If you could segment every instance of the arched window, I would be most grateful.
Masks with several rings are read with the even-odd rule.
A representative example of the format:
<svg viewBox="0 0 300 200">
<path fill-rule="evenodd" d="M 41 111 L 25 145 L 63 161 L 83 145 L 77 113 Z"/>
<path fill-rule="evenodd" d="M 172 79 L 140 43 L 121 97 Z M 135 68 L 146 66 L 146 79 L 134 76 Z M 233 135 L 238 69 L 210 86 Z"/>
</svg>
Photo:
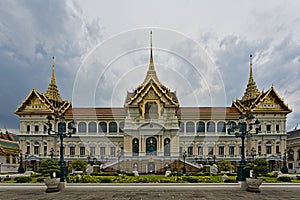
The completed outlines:
<svg viewBox="0 0 300 200">
<path fill-rule="evenodd" d="M 117 131 L 117 123 L 115 122 L 110 122 L 109 125 L 109 132 L 112 133 L 116 133 Z"/>
<path fill-rule="evenodd" d="M 88 132 L 95 133 L 97 132 L 97 126 L 96 122 L 90 122 L 88 125 Z"/>
<path fill-rule="evenodd" d="M 107 133 L 107 123 L 105 122 L 100 122 L 99 125 L 99 132 L 103 133 Z"/>
<path fill-rule="evenodd" d="M 215 122 L 211 121 L 207 123 L 207 132 L 215 132 Z"/>
<path fill-rule="evenodd" d="M 261 156 L 262 152 L 262 142 L 260 140 L 258 143 L 258 155 Z"/>
<path fill-rule="evenodd" d="M 201 132 L 204 133 L 205 131 L 205 123 L 201 121 L 199 122 L 197 122 L 197 132 Z"/>
<path fill-rule="evenodd" d="M 156 155 L 157 153 L 157 139 L 154 137 L 150 137 L 146 139 L 146 151 L 147 155 Z"/>
<path fill-rule="evenodd" d="M 79 122 L 78 125 L 78 132 L 81 133 L 86 133 L 87 131 L 86 123 L 84 122 Z"/>
<path fill-rule="evenodd" d="M 279 156 L 280 152 L 280 141 L 277 141 L 276 144 L 276 154 L 278 154 Z"/>
<path fill-rule="evenodd" d="M 30 142 L 26 142 L 26 154 L 30 154 Z"/>
<path fill-rule="evenodd" d="M 218 122 L 217 127 L 217 132 L 226 132 L 226 126 L 225 122 Z"/>
<path fill-rule="evenodd" d="M 270 141 L 266 142 L 266 154 L 272 154 L 272 143 L 273 142 Z"/>
<path fill-rule="evenodd" d="M 132 142 L 132 150 L 133 156 L 138 156 L 139 152 L 139 140 L 136 138 L 134 138 Z"/>
<path fill-rule="evenodd" d="M 164 156 L 170 156 L 170 139 L 168 138 L 167 137 L 164 141 Z"/>
<path fill-rule="evenodd" d="M 180 132 L 184 132 L 184 123 L 181 121 L 178 122 L 179 130 Z"/>
<path fill-rule="evenodd" d="M 194 133 L 195 129 L 195 127 L 194 122 L 190 121 L 186 123 L 186 132 L 193 133 Z"/>
<path fill-rule="evenodd" d="M 125 132 L 124 131 L 124 121 L 121 121 L 119 124 L 119 133 Z"/>
</svg>

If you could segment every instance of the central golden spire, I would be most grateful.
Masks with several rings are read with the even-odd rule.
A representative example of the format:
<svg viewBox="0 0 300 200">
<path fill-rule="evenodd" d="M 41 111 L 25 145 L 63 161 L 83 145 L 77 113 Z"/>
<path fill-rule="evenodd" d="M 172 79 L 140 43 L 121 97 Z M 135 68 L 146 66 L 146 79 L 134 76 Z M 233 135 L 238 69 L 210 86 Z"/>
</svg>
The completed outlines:
<svg viewBox="0 0 300 200">
<path fill-rule="evenodd" d="M 255 99 L 259 94 L 260 93 L 257 88 L 256 84 L 253 77 L 252 70 L 252 55 L 250 55 L 250 73 L 248 82 L 246 90 L 243 97 L 242 96 L 242 101 L 247 101 Z"/>
<path fill-rule="evenodd" d="M 152 31 L 150 31 L 150 62 L 149 66 L 152 67 L 154 67 L 153 57 L 152 48 Z"/>
</svg>

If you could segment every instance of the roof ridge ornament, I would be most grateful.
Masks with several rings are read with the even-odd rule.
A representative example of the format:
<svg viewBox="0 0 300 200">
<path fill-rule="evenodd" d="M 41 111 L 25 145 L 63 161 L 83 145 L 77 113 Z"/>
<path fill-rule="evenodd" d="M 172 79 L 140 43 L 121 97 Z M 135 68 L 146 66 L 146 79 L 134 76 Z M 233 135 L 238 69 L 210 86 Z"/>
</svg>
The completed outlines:
<svg viewBox="0 0 300 200">
<path fill-rule="evenodd" d="M 243 103 L 245 101 L 254 100 L 260 93 L 257 87 L 253 77 L 252 64 L 252 54 L 250 54 L 250 70 L 248 83 L 246 89 L 246 90 L 243 97 L 242 98 Z"/>
<path fill-rule="evenodd" d="M 54 55 L 52 58 L 52 71 L 51 80 L 49 84 L 48 88 L 45 94 L 46 97 L 50 100 L 57 102 L 62 102 L 62 98 L 60 96 L 57 85 L 56 84 L 55 78 L 54 63 Z"/>
</svg>

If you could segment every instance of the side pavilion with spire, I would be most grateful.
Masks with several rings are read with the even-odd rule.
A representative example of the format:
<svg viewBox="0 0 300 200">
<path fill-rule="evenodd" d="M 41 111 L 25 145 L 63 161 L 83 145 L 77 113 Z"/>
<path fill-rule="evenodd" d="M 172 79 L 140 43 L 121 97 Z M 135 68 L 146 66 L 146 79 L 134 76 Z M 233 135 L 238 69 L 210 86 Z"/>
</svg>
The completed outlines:
<svg viewBox="0 0 300 200">
<path fill-rule="evenodd" d="M 292 111 L 284 102 L 273 86 L 266 92 L 258 90 L 252 74 L 252 56 L 250 56 L 250 74 L 248 83 L 243 97 L 232 102 L 231 107 L 201 107 L 197 105 L 193 107 L 180 107 L 176 92 L 172 91 L 161 83 L 156 72 L 153 56 L 152 39 L 152 31 L 150 37 L 150 61 L 144 81 L 135 89 L 126 93 L 124 107 L 116 108 L 72 108 L 71 103 L 61 98 L 55 81 L 54 70 L 54 63 L 52 63 L 52 78 L 46 93 L 40 93 L 33 89 L 18 108 L 15 113 L 20 116 L 20 147 L 26 154 L 28 159 L 25 163 L 32 169 L 36 170 L 40 161 L 50 157 L 50 149 L 53 156 L 58 155 L 59 144 L 55 138 L 48 136 L 45 128 L 46 116 L 50 114 L 56 117 L 60 114 L 64 114 L 67 122 L 75 119 L 77 123 L 77 133 L 71 138 L 65 138 L 65 160 L 69 162 L 76 159 L 85 160 L 99 170 L 100 165 L 102 171 L 125 171 L 129 172 L 136 171 L 140 173 L 163 173 L 167 170 L 180 171 L 185 164 L 187 172 L 198 172 L 204 164 L 212 164 L 222 160 L 230 160 L 235 167 L 239 165 L 241 150 L 241 143 L 240 139 L 226 133 L 226 124 L 229 120 L 237 123 L 241 114 L 251 113 L 261 121 L 260 133 L 246 140 L 246 159 L 261 158 L 268 160 L 270 171 L 280 169 L 282 165 L 282 155 L 286 147 L 286 115 Z"/>
</svg>

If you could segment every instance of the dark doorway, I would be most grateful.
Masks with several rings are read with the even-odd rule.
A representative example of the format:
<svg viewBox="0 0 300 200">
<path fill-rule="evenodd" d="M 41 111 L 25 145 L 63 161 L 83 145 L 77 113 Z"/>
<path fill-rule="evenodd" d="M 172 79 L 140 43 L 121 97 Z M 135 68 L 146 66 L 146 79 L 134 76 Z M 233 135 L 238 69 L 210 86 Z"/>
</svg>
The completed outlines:
<svg viewBox="0 0 300 200">
<path fill-rule="evenodd" d="M 148 165 L 148 173 L 152 174 L 155 173 L 155 163 L 153 162 L 149 162 Z"/>
</svg>

